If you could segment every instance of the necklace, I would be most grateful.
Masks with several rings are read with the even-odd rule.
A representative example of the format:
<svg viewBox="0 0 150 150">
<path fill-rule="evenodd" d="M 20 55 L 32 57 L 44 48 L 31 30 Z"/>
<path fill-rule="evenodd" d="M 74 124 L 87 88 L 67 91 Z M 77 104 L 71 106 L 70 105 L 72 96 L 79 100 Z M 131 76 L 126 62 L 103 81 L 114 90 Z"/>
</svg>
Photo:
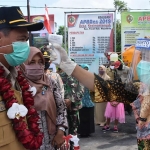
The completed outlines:
<svg viewBox="0 0 150 150">
<path fill-rule="evenodd" d="M 17 80 L 21 88 L 22 92 L 23 101 L 24 105 L 28 110 L 28 112 L 26 116 L 13 119 L 11 119 L 14 130 L 19 141 L 20 142 L 21 142 L 26 149 L 33 150 L 37 149 L 42 145 L 43 135 L 40 131 L 38 123 L 37 123 L 40 118 L 39 117 L 37 112 L 34 107 L 34 100 L 31 92 L 29 91 L 28 91 L 30 86 L 29 85 L 27 80 L 22 76 L 22 72 L 20 71 L 18 71 L 18 75 Z M 3 67 L 1 65 L 0 67 L 0 93 L 5 104 L 6 109 L 9 109 L 14 103 L 18 103 L 18 102 L 14 95 L 14 91 L 11 88 L 12 86 L 8 79 L 7 80 L 4 76 L 5 71 Z"/>
</svg>

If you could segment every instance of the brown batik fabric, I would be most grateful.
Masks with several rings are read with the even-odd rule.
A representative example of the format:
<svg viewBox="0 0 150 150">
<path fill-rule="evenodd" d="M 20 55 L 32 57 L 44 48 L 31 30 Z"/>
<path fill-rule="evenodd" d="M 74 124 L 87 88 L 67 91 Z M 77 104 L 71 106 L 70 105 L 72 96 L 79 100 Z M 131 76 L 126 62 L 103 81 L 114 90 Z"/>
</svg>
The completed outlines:
<svg viewBox="0 0 150 150">
<path fill-rule="evenodd" d="M 119 102 L 128 103 L 128 104 L 134 101 L 138 95 L 138 87 L 133 84 L 125 84 L 121 82 L 113 80 L 110 80 L 104 81 L 102 78 L 95 74 L 95 98 L 94 102 L 100 102 L 115 101 Z M 127 89 L 128 86 L 128 89 L 131 89 L 129 90 L 127 90 Z"/>
</svg>

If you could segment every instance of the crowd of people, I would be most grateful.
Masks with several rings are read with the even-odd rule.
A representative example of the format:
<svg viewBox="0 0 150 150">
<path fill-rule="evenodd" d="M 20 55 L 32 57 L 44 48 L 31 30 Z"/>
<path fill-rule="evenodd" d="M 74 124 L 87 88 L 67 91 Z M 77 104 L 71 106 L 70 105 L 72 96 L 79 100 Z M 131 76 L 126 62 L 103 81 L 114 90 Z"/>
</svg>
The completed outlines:
<svg viewBox="0 0 150 150">
<path fill-rule="evenodd" d="M 57 72 L 48 71 L 54 57 L 50 54 L 50 48 L 45 45 L 39 49 L 35 47 L 29 47 L 26 41 L 29 39 L 28 31 L 35 31 L 43 28 L 43 23 L 30 23 L 26 21 L 19 7 L 1 7 L 0 10 L 0 116 L 1 120 L 0 125 L 0 150 L 26 150 L 54 150 L 58 149 L 63 150 L 68 150 L 67 144 L 65 143 L 64 136 L 70 135 L 84 137 L 90 136 L 90 134 L 95 132 L 95 124 L 99 124 L 104 132 L 110 129 L 110 122 L 114 121 L 114 126 L 113 131 L 118 133 L 118 123 L 125 123 L 125 105 L 130 105 L 134 112 L 137 123 L 138 143 L 138 148 L 143 149 L 150 149 L 149 130 L 149 100 L 150 98 L 147 89 L 146 83 L 132 83 L 126 84 L 127 76 L 129 72 L 129 67 L 125 66 L 119 61 L 113 62 L 107 67 L 101 64 L 98 68 L 99 74 L 97 75 L 90 72 L 88 64 L 78 64 L 69 58 L 65 50 L 58 44 L 53 43 L 53 47 L 60 53 L 61 60 Z M 141 67 L 139 66 L 145 62 L 140 62 L 138 66 L 138 72 L 142 77 Z M 74 149 L 74 143 L 70 140 L 70 150 Z M 126 90 L 126 86 L 130 86 L 130 90 Z"/>
<path fill-rule="evenodd" d="M 101 126 L 103 132 L 110 130 L 110 122 L 114 122 L 114 126 L 113 130 L 114 132 L 118 132 L 118 123 L 125 123 L 125 108 L 124 103 L 114 101 L 112 102 L 106 102 L 100 103 L 98 102 L 94 103 L 92 99 L 92 92 L 77 81 L 74 77 L 70 76 L 69 76 L 60 68 L 58 68 L 57 72 L 60 76 L 59 79 L 61 76 L 61 84 L 64 85 L 64 89 L 65 95 L 64 97 L 65 103 L 67 107 L 67 115 L 69 126 L 69 134 L 78 135 L 82 138 L 83 137 L 89 137 L 91 133 L 95 133 L 95 124 Z M 126 80 L 129 72 L 129 67 L 124 65 L 120 61 L 116 61 L 116 62 L 111 61 L 109 66 L 100 65 L 98 71 L 99 69 L 99 77 L 100 77 L 105 80 L 113 80 L 117 81 L 118 80 L 121 82 L 125 83 Z M 80 64 L 79 66 L 84 69 L 88 71 L 90 67 L 86 64 Z M 52 75 L 50 74 L 53 74 L 52 70 L 49 74 L 49 69 L 47 69 L 47 74 Z M 47 50 L 43 52 L 48 54 Z M 49 58 L 51 57 L 49 53 Z M 47 57 L 46 55 L 43 57 Z"/>
</svg>

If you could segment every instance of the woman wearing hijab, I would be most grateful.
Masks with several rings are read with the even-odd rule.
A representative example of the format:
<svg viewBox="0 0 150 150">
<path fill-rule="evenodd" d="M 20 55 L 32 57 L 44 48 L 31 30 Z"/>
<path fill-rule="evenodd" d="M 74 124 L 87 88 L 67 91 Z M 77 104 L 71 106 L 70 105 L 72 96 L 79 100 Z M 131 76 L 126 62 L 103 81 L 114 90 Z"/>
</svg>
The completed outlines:
<svg viewBox="0 0 150 150">
<path fill-rule="evenodd" d="M 61 147 L 62 150 L 64 141 L 63 138 L 65 130 L 68 126 L 67 122 L 66 113 L 66 107 L 60 91 L 60 89 L 57 82 L 53 79 L 44 74 L 44 59 L 42 54 L 40 50 L 34 47 L 30 47 L 30 54 L 28 60 L 22 65 L 20 67 L 24 75 L 28 81 L 30 86 L 32 90 L 33 88 L 35 93 L 36 90 L 36 94 L 34 96 L 34 106 L 38 113 L 40 118 L 39 121 L 39 127 L 40 129 L 44 134 L 43 142 L 40 148 L 40 150 L 54 150 Z"/>
<path fill-rule="evenodd" d="M 106 122 L 106 119 L 104 115 L 106 106 L 107 103 L 105 102 L 101 103 L 95 103 L 95 123 L 101 125 L 99 126 L 104 126 Z M 99 68 L 99 75 L 102 79 L 106 80 L 110 80 L 110 78 L 106 73 L 106 67 L 102 65 L 100 65 Z"/>
<path fill-rule="evenodd" d="M 82 98 L 82 107 L 79 111 L 80 123 L 78 129 L 78 134 L 80 134 L 80 137 L 86 137 L 90 136 L 90 134 L 95 132 L 94 117 L 94 103 L 93 103 L 91 98 L 89 89 L 85 87 L 84 88 L 84 94 Z M 81 64 L 80 66 L 84 69 L 88 71 L 89 70 L 89 66 L 86 64 Z"/>
<path fill-rule="evenodd" d="M 44 45 L 44 46 L 41 47 L 40 50 L 42 52 L 44 59 L 45 62 L 44 71 L 47 76 L 51 76 L 49 77 L 52 78 L 58 83 L 59 87 L 61 90 L 61 94 L 64 100 L 64 85 L 60 76 L 58 73 L 50 71 L 49 69 L 50 63 L 51 65 L 51 60 L 55 59 L 54 58 L 53 54 L 52 56 L 51 53 L 48 47 Z"/>
</svg>

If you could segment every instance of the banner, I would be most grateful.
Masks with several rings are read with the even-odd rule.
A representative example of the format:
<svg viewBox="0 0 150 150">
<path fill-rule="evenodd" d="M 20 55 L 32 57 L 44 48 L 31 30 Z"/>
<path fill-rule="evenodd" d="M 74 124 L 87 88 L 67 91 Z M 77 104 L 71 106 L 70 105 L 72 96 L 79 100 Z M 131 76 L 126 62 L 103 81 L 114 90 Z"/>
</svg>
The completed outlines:
<svg viewBox="0 0 150 150">
<path fill-rule="evenodd" d="M 30 16 L 30 22 L 44 22 L 44 15 L 32 15 L 34 16 Z M 52 14 L 50 15 L 49 16 L 49 20 L 51 28 L 52 33 L 54 33 L 54 15 Z M 41 30 L 39 31 L 32 31 L 32 33 L 38 33 L 43 34 L 44 33 L 48 33 L 48 32 L 45 27 Z M 25 16 L 26 20 L 28 20 L 28 18 L 29 17 Z"/>
<path fill-rule="evenodd" d="M 149 38 L 150 34 L 150 12 L 122 12 L 121 17 L 121 39 L 122 47 L 122 51 L 126 48 L 128 47 L 136 44 L 136 40 L 139 38 L 143 38 L 148 36 Z"/>
<path fill-rule="evenodd" d="M 104 55 L 105 52 L 112 52 L 113 50 L 113 14 L 109 13 L 110 14 L 83 14 L 69 15 L 67 16 L 68 24 L 68 41 L 69 57 L 74 59 L 76 63 L 81 64 L 88 64 L 90 67 L 90 71 L 93 72 L 98 73 L 98 71 L 99 65 L 107 63 L 107 59 Z"/>
<path fill-rule="evenodd" d="M 33 37 L 33 46 L 38 47 L 36 48 L 40 48 L 45 45 L 49 45 L 49 43 L 47 39 L 47 38 L 39 36 L 37 37 Z"/>
</svg>

